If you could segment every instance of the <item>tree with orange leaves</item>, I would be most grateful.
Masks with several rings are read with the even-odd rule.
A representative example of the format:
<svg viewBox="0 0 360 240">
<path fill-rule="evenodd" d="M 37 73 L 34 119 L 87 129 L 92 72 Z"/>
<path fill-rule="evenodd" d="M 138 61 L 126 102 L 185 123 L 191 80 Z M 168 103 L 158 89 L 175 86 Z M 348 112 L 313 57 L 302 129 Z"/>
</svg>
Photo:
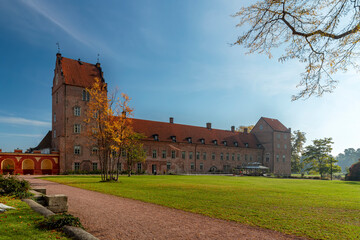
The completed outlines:
<svg viewBox="0 0 360 240">
<path fill-rule="evenodd" d="M 88 125 L 88 135 L 91 140 L 95 141 L 99 150 L 98 153 L 101 171 L 101 177 L 102 181 L 118 180 L 118 166 L 120 162 L 120 153 L 125 143 L 125 140 L 134 133 L 131 127 L 131 119 L 127 117 L 132 114 L 133 109 L 128 106 L 130 99 L 126 94 L 121 94 L 121 98 L 117 96 L 117 90 L 108 97 L 107 90 L 107 85 L 99 80 L 100 79 L 96 78 L 92 88 L 87 89 L 90 96 L 87 113 L 87 117 L 85 121 Z"/>
</svg>

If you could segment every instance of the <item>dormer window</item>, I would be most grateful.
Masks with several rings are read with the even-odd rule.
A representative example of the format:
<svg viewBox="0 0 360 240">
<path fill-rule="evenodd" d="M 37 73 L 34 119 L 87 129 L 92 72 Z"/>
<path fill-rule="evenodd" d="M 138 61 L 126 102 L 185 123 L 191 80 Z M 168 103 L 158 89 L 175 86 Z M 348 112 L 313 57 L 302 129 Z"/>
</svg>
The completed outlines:
<svg viewBox="0 0 360 240">
<path fill-rule="evenodd" d="M 215 145 L 219 144 L 217 142 L 217 140 L 213 140 L 214 145 Z"/>
<path fill-rule="evenodd" d="M 227 141 L 223 141 L 224 146 L 227 146 Z"/>
<path fill-rule="evenodd" d="M 171 138 L 172 142 L 176 142 L 176 136 L 171 136 Z"/>
<path fill-rule="evenodd" d="M 234 144 L 235 147 L 238 147 L 238 142 L 235 141 Z"/>
<path fill-rule="evenodd" d="M 158 134 L 154 134 L 153 136 L 155 141 L 159 141 L 159 137 Z"/>
<path fill-rule="evenodd" d="M 192 138 L 190 137 L 187 138 L 188 143 L 192 143 Z"/>
<path fill-rule="evenodd" d="M 248 143 L 244 143 L 245 147 L 248 148 L 249 146 L 249 144 Z"/>
<path fill-rule="evenodd" d="M 257 147 L 260 148 L 263 146 L 261 144 L 257 144 Z"/>
<path fill-rule="evenodd" d="M 201 138 L 203 139 L 200 139 L 201 144 L 205 144 L 205 139 Z"/>
</svg>

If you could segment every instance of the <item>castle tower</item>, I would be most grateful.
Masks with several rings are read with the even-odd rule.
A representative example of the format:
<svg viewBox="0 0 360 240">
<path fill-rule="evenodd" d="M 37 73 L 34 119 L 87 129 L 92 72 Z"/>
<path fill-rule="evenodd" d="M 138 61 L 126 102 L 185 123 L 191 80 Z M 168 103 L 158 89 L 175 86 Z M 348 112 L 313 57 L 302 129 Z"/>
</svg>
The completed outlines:
<svg viewBox="0 0 360 240">
<path fill-rule="evenodd" d="M 102 70 L 99 63 L 93 64 L 88 63 L 63 57 L 59 52 L 56 56 L 56 63 L 54 73 L 52 92 L 52 149 L 60 152 L 60 174 L 67 170 L 84 170 L 89 171 L 97 169 L 98 165 L 98 161 L 95 155 L 97 150 L 95 146 L 90 143 L 86 134 L 86 127 L 84 121 L 86 117 L 86 110 L 90 97 L 86 89 L 92 87 L 96 77 L 100 79 L 104 82 Z"/>
</svg>

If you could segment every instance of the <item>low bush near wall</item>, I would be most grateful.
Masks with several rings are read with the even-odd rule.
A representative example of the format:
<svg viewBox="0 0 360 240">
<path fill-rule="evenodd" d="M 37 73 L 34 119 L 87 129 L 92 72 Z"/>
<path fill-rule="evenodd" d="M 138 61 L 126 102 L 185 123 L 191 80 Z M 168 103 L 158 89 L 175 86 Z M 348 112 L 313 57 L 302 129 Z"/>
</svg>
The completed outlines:
<svg viewBox="0 0 360 240">
<path fill-rule="evenodd" d="M 27 191 L 30 189 L 30 183 L 25 180 L 19 178 L 15 176 L 10 176 L 12 175 L 6 176 L 0 175 L 0 194 L 2 195 L 13 196 L 21 199 L 29 197 L 33 195 Z"/>
<path fill-rule="evenodd" d="M 38 223 L 39 228 L 44 229 L 52 230 L 55 229 L 59 229 L 67 225 L 67 226 L 71 226 L 83 228 L 83 227 L 78 217 L 75 217 L 69 214 L 59 214 L 51 216 L 47 218 L 46 218 Z"/>
</svg>

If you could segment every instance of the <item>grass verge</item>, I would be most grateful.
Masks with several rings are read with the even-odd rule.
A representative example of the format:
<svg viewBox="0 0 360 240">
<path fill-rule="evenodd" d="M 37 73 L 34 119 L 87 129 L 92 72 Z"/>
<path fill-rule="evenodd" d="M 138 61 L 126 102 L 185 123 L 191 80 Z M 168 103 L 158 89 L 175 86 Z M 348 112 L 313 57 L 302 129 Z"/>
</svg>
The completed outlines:
<svg viewBox="0 0 360 240">
<path fill-rule="evenodd" d="M 211 217 L 228 220 L 275 230 L 280 232 L 317 239 L 360 239 L 360 183 L 356 182 L 308 180 L 298 179 L 280 179 L 256 177 L 201 176 L 141 176 L 120 177 L 120 182 L 100 182 L 100 177 L 94 176 L 63 176 L 49 177 L 45 179 L 81 188 L 118 196 L 140 200 L 187 211 L 206 215 Z"/>
<path fill-rule="evenodd" d="M 26 240 L 37 239 L 68 239 L 63 233 L 53 230 L 50 231 L 38 229 L 36 223 L 44 218 L 44 217 L 37 213 L 32 210 L 26 203 L 14 198 L 5 196 L 0 196 L 0 202 L 5 204 L 9 206 L 15 207 L 17 209 L 5 211 L 4 213 L 0 213 L 0 239 L 3 240 L 26 239 Z"/>
</svg>

